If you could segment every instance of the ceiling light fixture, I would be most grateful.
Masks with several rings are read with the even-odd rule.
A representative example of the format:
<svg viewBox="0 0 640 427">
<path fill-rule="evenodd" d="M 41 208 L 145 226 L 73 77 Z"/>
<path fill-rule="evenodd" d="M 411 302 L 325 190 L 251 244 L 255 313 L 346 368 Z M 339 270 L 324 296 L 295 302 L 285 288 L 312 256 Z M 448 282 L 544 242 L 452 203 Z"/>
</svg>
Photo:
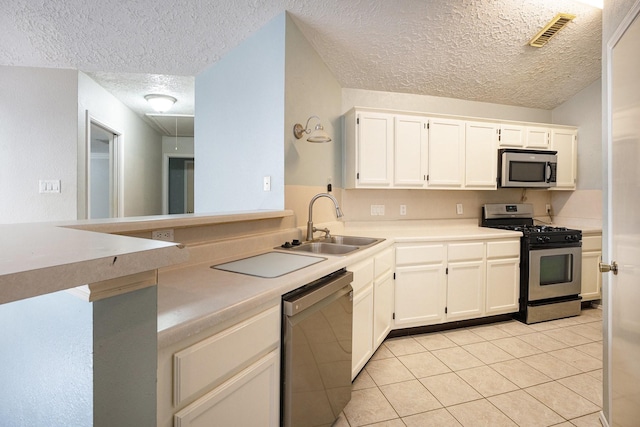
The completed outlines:
<svg viewBox="0 0 640 427">
<path fill-rule="evenodd" d="M 144 97 L 154 110 L 158 112 L 163 113 L 169 110 L 177 101 L 177 99 L 171 96 L 158 94 L 149 94 Z"/>
<path fill-rule="evenodd" d="M 323 127 L 320 121 L 319 117 L 314 115 L 314 116 L 309 117 L 304 128 L 300 123 L 295 124 L 293 129 L 294 135 L 297 139 L 301 139 L 305 133 L 310 135 L 306 140 L 313 143 L 324 143 L 331 142 L 331 139 L 327 132 L 325 132 Z M 309 123 L 312 118 L 318 119 L 319 123 L 315 127 L 313 131 L 309 128 Z"/>
</svg>

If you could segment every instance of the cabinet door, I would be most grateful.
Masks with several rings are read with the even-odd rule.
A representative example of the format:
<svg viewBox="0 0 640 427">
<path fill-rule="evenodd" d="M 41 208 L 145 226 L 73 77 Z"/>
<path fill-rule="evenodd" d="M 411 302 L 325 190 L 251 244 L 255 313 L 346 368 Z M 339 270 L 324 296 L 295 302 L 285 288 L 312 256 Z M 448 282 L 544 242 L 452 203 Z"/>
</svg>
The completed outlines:
<svg viewBox="0 0 640 427">
<path fill-rule="evenodd" d="M 445 301 L 444 291 L 445 287 L 445 268 L 443 263 L 441 264 L 396 267 L 396 274 L 394 300 L 395 314 L 394 326 L 399 327 L 408 327 L 439 323 L 443 320 Z"/>
<path fill-rule="evenodd" d="M 392 271 L 388 271 L 374 281 L 374 310 L 373 335 L 374 351 L 380 346 L 390 331 L 392 326 L 393 320 L 394 297 L 393 276 Z"/>
<path fill-rule="evenodd" d="M 394 155 L 394 187 L 403 187 L 418 188 L 426 186 L 427 164 L 427 122 L 426 118 L 411 116 L 402 116 L 400 115 L 395 117 L 394 127 L 395 133 L 394 144 L 395 142 Z"/>
<path fill-rule="evenodd" d="M 549 149 L 550 132 L 549 128 L 541 127 L 526 127 L 526 134 L 525 147 L 535 149 Z"/>
<path fill-rule="evenodd" d="M 515 312 L 519 310 L 518 302 L 519 298 L 519 258 L 507 258 L 505 259 L 496 259 L 487 261 L 486 297 L 486 315 L 494 315 Z"/>
<path fill-rule="evenodd" d="M 498 128 L 497 124 L 474 122 L 466 122 L 466 129 L 465 156 L 465 188 L 497 189 L 497 146 Z"/>
<path fill-rule="evenodd" d="M 379 187 L 383 188 L 391 186 L 392 182 L 393 130 L 393 116 L 388 114 L 368 113 L 357 113 L 357 165 L 357 175 L 356 179 L 358 187 Z"/>
<path fill-rule="evenodd" d="M 484 269 L 484 259 L 479 261 L 457 262 L 448 264 L 447 286 L 447 299 L 446 303 L 447 309 L 446 320 L 457 320 L 478 317 L 482 315 L 484 311 L 484 290 L 485 286 Z"/>
<path fill-rule="evenodd" d="M 374 305 L 373 284 L 371 282 L 357 293 L 354 293 L 353 308 L 352 353 L 352 381 L 371 357 L 373 353 L 373 325 Z"/>
<path fill-rule="evenodd" d="M 572 190 L 576 188 L 577 168 L 577 132 L 573 130 L 553 129 L 551 134 L 552 144 L 552 150 L 557 151 L 558 162 L 557 169 L 557 185 L 552 189 L 559 190 Z"/>
<path fill-rule="evenodd" d="M 601 251 L 593 251 L 591 252 L 582 252 L 582 259 L 581 284 L 581 294 L 583 301 L 587 301 L 599 299 L 601 298 L 601 274 L 599 270 L 599 263 L 601 259 Z"/>
<path fill-rule="evenodd" d="M 499 138 L 499 146 L 505 148 L 512 147 L 517 148 L 521 148 L 524 146 L 525 136 L 525 129 L 523 126 L 502 124 L 500 127 Z"/>
<path fill-rule="evenodd" d="M 428 164 L 428 186 L 434 188 L 461 188 L 464 181 L 465 132 L 464 122 L 456 120 L 438 119 L 429 119 L 429 147 L 428 151 L 429 155 Z"/>
<path fill-rule="evenodd" d="M 275 350 L 253 364 L 246 369 L 180 411 L 174 415 L 174 426 L 179 427 L 207 427 L 216 425 L 225 426 L 264 426 L 277 427 L 279 423 L 280 376 L 279 372 L 280 362 L 279 351 Z M 250 408 L 246 405 L 250 402 Z"/>
</svg>

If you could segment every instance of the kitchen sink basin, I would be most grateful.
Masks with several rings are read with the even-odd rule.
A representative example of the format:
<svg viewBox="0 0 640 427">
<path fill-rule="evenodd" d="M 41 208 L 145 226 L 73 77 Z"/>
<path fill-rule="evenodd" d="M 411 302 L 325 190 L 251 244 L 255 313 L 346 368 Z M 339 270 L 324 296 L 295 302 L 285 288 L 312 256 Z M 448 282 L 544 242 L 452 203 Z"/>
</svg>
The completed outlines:
<svg viewBox="0 0 640 427">
<path fill-rule="evenodd" d="M 358 246 L 342 244 L 321 242 L 308 242 L 294 247 L 289 250 L 299 252 L 309 252 L 319 254 L 339 255 L 343 255 L 354 251 L 359 249 Z"/>
<path fill-rule="evenodd" d="M 321 238 L 317 240 L 318 242 L 340 244 L 345 245 L 364 246 L 368 246 L 381 241 L 381 239 L 367 237 L 349 236 L 345 236 L 337 235 L 326 238 Z"/>
<path fill-rule="evenodd" d="M 338 235 L 325 238 L 320 238 L 312 241 L 302 242 L 295 240 L 291 243 L 287 242 L 286 244 L 273 249 L 284 249 L 295 252 L 305 252 L 317 254 L 332 255 L 343 255 L 372 246 L 384 240 L 385 239 L 353 236 L 345 236 Z"/>
</svg>

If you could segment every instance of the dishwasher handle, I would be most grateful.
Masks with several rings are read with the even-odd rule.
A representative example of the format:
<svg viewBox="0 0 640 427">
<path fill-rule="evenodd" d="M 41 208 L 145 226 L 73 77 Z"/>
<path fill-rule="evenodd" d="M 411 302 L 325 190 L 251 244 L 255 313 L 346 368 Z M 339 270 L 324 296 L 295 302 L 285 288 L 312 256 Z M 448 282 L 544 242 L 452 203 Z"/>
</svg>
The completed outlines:
<svg viewBox="0 0 640 427">
<path fill-rule="evenodd" d="M 283 297 L 283 314 L 287 316 L 293 316 L 309 308 L 331 295 L 348 286 L 351 292 L 351 287 L 349 286 L 353 279 L 353 273 L 346 271 L 337 275 L 333 274 L 325 278 L 320 279 L 312 283 L 307 290 L 300 292 L 294 292 Z"/>
</svg>

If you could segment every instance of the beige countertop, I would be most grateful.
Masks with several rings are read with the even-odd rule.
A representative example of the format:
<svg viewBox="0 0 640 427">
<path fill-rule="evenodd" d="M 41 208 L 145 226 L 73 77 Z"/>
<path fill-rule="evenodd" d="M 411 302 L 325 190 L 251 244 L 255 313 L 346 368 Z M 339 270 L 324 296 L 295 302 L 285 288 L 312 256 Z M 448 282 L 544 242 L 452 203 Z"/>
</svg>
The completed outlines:
<svg viewBox="0 0 640 427">
<path fill-rule="evenodd" d="M 332 227 L 332 233 L 384 238 L 381 243 L 345 256 L 322 255 L 324 261 L 279 277 L 268 279 L 212 269 L 213 261 L 166 271 L 160 271 L 158 289 L 158 344 L 160 348 L 170 345 L 235 318 L 241 319 L 243 314 L 262 306 L 279 304 L 282 295 L 316 279 L 366 258 L 396 243 L 408 243 L 426 241 L 455 241 L 480 239 L 485 240 L 520 237 L 522 233 L 478 227 L 476 223 L 432 223 L 412 221 L 400 226 L 376 223 L 351 225 L 339 230 Z M 248 253 L 242 257 L 269 252 L 273 248 L 266 248 L 261 251 Z"/>
<path fill-rule="evenodd" d="M 0 225 L 2 240 L 0 246 L 0 303 L 5 303 L 92 283 L 108 280 L 156 269 L 187 260 L 188 254 L 177 247 L 175 243 L 162 242 L 108 234 L 76 230 L 60 227 L 47 223 L 21 224 Z"/>
</svg>

